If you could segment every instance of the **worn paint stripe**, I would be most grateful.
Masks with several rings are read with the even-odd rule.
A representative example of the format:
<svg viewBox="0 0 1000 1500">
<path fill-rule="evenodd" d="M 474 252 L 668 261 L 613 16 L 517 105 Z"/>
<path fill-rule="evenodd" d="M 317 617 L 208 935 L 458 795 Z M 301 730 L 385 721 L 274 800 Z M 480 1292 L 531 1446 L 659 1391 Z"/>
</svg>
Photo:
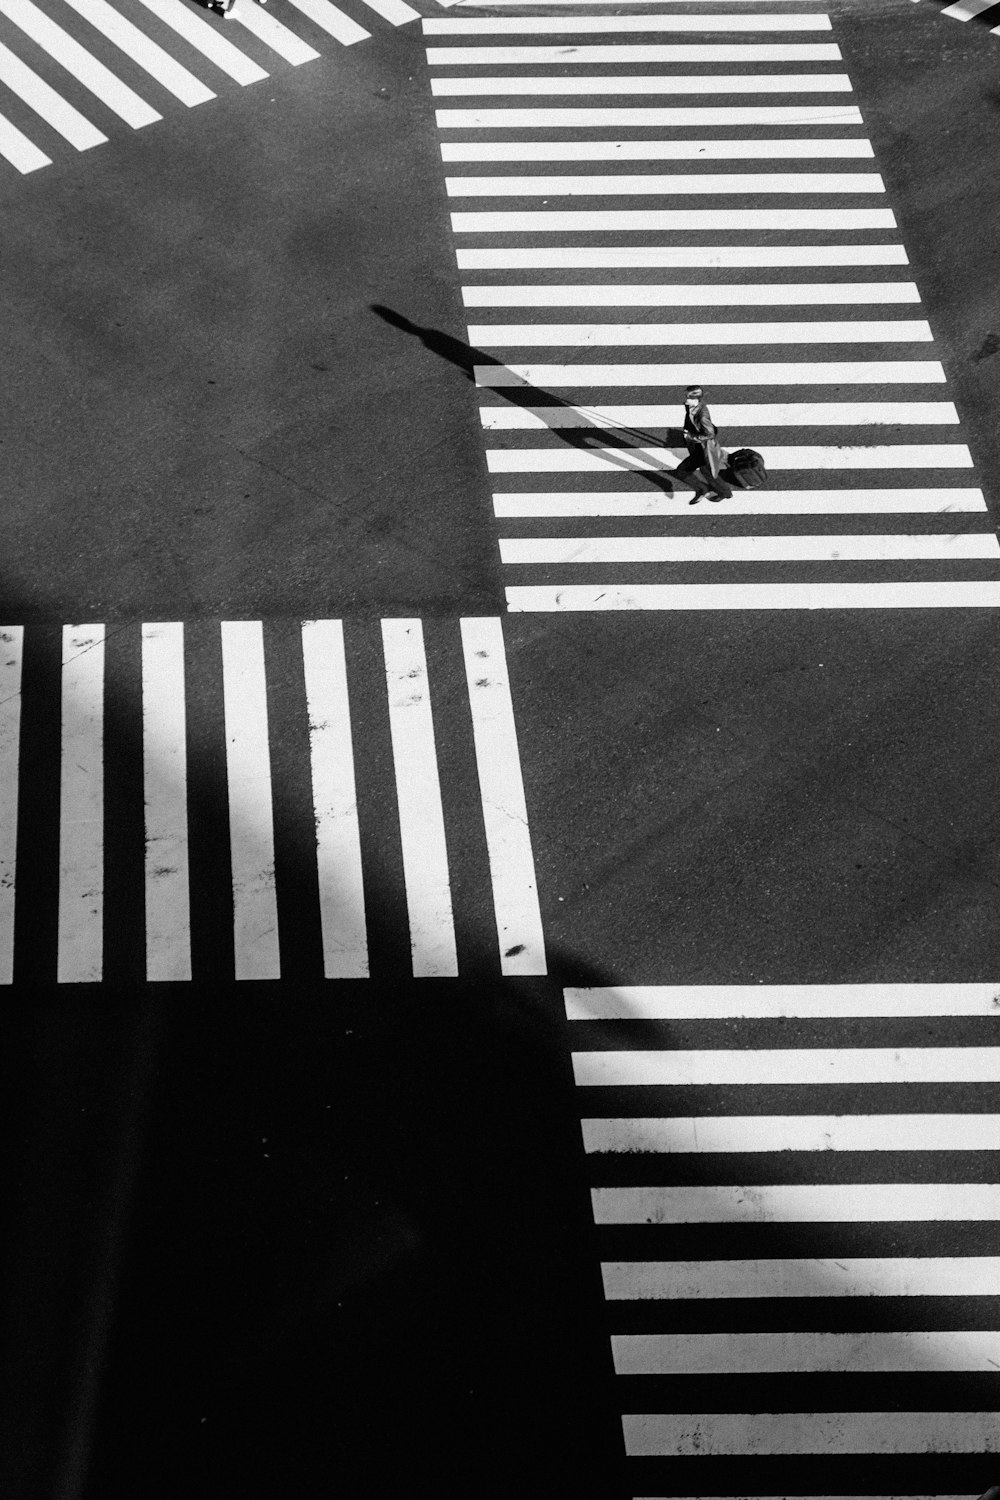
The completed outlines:
<svg viewBox="0 0 1000 1500">
<path fill-rule="evenodd" d="M 506 587 L 505 592 L 509 612 L 571 612 L 601 610 L 698 610 L 928 608 L 1000 608 L 1000 583 L 993 581 L 976 582 L 731 584 L 681 585 L 631 585 L 627 588 L 608 585 Z"/>
<path fill-rule="evenodd" d="M 0 984 L 11 984 L 13 977 L 16 883 L 17 821 L 18 817 L 23 626 L 0 627 Z"/>
<path fill-rule="evenodd" d="M 935 1222 L 976 1222 L 1000 1220 L 1000 1183 L 847 1183 L 592 1188 L 591 1195 L 595 1224 L 724 1224 Z"/>
<path fill-rule="evenodd" d="M 1000 1366 L 1000 1332 L 993 1330 L 929 1330 L 838 1332 L 834 1331 L 612 1335 L 611 1341 L 615 1370 L 618 1375 L 751 1375 L 798 1372 L 847 1374 L 956 1372 L 969 1371 L 995 1373 Z"/>
<path fill-rule="evenodd" d="M 190 895 L 188 835 L 184 630 L 182 623 L 147 623 L 142 626 L 142 690 L 145 863 L 146 975 L 149 981 L 185 981 L 191 978 Z"/>
<path fill-rule="evenodd" d="M 769 1300 L 773 1298 L 997 1296 L 1000 1291 L 1000 1257 L 982 1256 L 960 1257 L 874 1257 L 823 1259 L 797 1258 L 607 1262 L 601 1265 L 605 1296 L 610 1301 L 645 1301 L 705 1299 L 742 1299 Z"/>
<path fill-rule="evenodd" d="M 499 543 L 501 562 L 507 565 L 585 565 L 635 563 L 752 563 L 798 561 L 867 561 L 1000 558 L 1000 546 L 994 533 L 848 534 L 839 533 L 828 535 L 789 535 L 656 537 L 641 536 L 526 538 L 503 538 Z"/>
<path fill-rule="evenodd" d="M 629 1456 L 713 1457 L 718 1456 L 835 1455 L 950 1454 L 980 1454 L 1000 1452 L 1000 1425 L 994 1411 L 942 1411 L 901 1411 L 672 1414 L 625 1414 L 622 1419 L 626 1450 Z"/>
<path fill-rule="evenodd" d="M 590 1118 L 581 1121 L 585 1149 L 588 1154 L 648 1153 L 652 1154 L 755 1153 L 785 1151 L 1000 1151 L 1000 1114 L 966 1113 L 962 1114 L 909 1114 L 661 1117 Z"/>
<path fill-rule="evenodd" d="M 594 1087 L 846 1084 L 1000 1082 L 1000 1047 L 886 1048 L 853 1048 L 672 1050 L 586 1051 L 571 1054 L 577 1086 Z"/>
<path fill-rule="evenodd" d="M 62 698 L 57 976 L 59 983 L 100 982 L 103 971 L 104 844 L 104 625 L 64 625 L 62 635 Z"/>
<path fill-rule="evenodd" d="M 569 987 L 563 991 L 568 1020 L 635 1019 L 829 1018 L 862 1017 L 997 1016 L 1000 1012 L 1000 981 L 993 983 L 914 983 L 810 985 L 722 985 Z"/>
<path fill-rule="evenodd" d="M 753 515 L 938 514 L 983 512 L 987 509 L 981 489 L 901 489 L 793 490 L 777 492 L 753 492 Z M 493 501 L 496 518 L 546 518 L 654 516 L 694 517 L 687 494 L 671 495 L 633 491 L 541 491 L 494 494 Z M 731 501 L 722 501 L 715 515 L 746 515 L 745 498 L 737 491 Z"/>
<path fill-rule="evenodd" d="M 588 364 L 495 364 L 474 366 L 476 383 L 481 389 L 526 385 L 547 388 L 577 388 L 656 385 L 682 387 L 690 382 L 716 385 L 846 385 L 946 383 L 943 367 L 937 360 L 866 360 L 862 361 L 812 361 L 745 363 L 694 362 L 667 365 L 654 363 Z"/>
</svg>

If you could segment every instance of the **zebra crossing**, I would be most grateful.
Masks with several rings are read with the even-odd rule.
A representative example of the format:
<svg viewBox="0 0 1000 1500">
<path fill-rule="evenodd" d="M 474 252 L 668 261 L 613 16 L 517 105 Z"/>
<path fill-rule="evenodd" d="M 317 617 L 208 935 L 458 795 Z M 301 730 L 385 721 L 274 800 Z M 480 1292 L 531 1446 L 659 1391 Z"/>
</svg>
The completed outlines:
<svg viewBox="0 0 1000 1500">
<path fill-rule="evenodd" d="M 53 164 L 53 153 L 66 143 L 81 152 L 108 142 L 107 130 L 119 119 L 136 131 L 159 121 L 175 100 L 191 109 L 216 98 L 221 79 L 244 87 L 265 80 L 276 63 L 296 67 L 315 60 L 331 42 L 350 47 L 373 35 L 360 21 L 375 18 L 396 27 L 417 19 L 420 13 L 403 0 L 347 0 L 348 10 L 327 0 L 281 0 L 265 10 L 251 0 L 238 0 L 225 17 L 187 0 L 137 0 L 131 7 L 105 0 L 47 0 L 46 9 L 34 0 L 0 0 L 0 84 L 9 101 L 21 102 L 20 120 L 9 119 L 10 102 L 0 107 L 0 158 L 23 176 Z M 81 89 L 93 102 L 84 112 L 62 93 L 70 80 L 71 93 Z M 97 54 L 111 47 L 116 63 L 110 68 Z"/>
<path fill-rule="evenodd" d="M 952 1455 L 949 1491 L 961 1473 L 976 1488 L 970 1461 L 1000 1451 L 995 1407 L 1000 1350 L 1000 1262 L 994 1237 L 1000 1206 L 994 1165 L 1000 1138 L 995 1092 L 1000 1073 L 997 1022 L 1000 986 L 990 983 L 571 987 L 564 992 L 628 1463 L 634 1495 L 751 1494 L 777 1474 L 786 1494 L 862 1493 L 888 1479 L 897 1495 L 932 1493 L 945 1468 L 928 1469 L 938 1455 Z"/>
<path fill-rule="evenodd" d="M 1000 549 L 953 401 L 938 399 L 948 384 L 896 224 L 829 17 L 815 0 L 780 9 L 770 0 L 692 0 L 600 10 L 596 0 L 481 7 L 462 0 L 448 15 L 423 20 L 464 303 L 478 320 L 468 325 L 509 611 L 863 608 L 992 608 L 1000 605 Z M 681 458 L 682 391 L 700 383 L 727 447 L 760 450 L 773 480 L 767 489 L 701 508 L 670 479 Z"/>
<path fill-rule="evenodd" d="M 941 12 L 943 16 L 965 22 L 973 20 L 989 28 L 993 35 L 1000 35 L 1000 25 L 992 23 L 1000 22 L 1000 4 L 995 0 L 955 0 L 955 3 L 946 4 Z"/>
<path fill-rule="evenodd" d="M 99 624 L 65 625 L 60 636 L 32 627 L 7 627 L 0 637 L 0 983 L 11 984 L 29 972 L 71 985 L 105 980 L 105 954 L 135 941 L 143 947 L 142 979 L 159 982 L 198 980 L 192 940 L 201 906 L 228 907 L 232 938 L 232 974 L 238 980 L 278 980 L 285 973 L 282 926 L 304 903 L 316 906 L 317 978 L 367 979 L 370 926 L 389 920 L 371 843 L 384 823 L 401 869 L 404 932 L 414 978 L 443 978 L 459 974 L 454 884 L 456 828 L 471 817 L 438 767 L 441 754 L 450 767 L 456 752 L 441 736 L 471 734 L 479 799 L 478 840 L 485 850 L 496 931 L 495 963 L 504 976 L 545 973 L 545 952 L 500 619 L 470 617 L 438 630 L 429 649 L 420 619 L 382 619 L 379 678 L 356 652 L 362 628 L 335 620 L 306 620 L 291 638 L 256 620 L 225 621 L 195 634 L 178 621 L 109 628 Z M 298 831 L 300 858 L 283 891 L 276 864 L 276 841 Z M 370 745 L 387 714 L 392 764 L 374 770 Z M 464 668 L 464 705 L 440 707 L 448 671 Z M 51 903 L 58 909 L 54 923 L 40 957 L 32 913 Z M 60 724 L 58 761 L 31 752 L 54 720 Z M 37 852 L 53 805 L 58 805 L 58 848 Z M 368 780 L 368 821 L 359 811 L 358 780 Z M 218 932 L 206 931 L 202 946 L 225 947 Z M 203 679 L 202 696 L 190 706 L 191 682 Z M 110 884 L 119 887 L 114 911 L 104 898 Z M 203 811 L 226 807 L 224 826 Z"/>
</svg>

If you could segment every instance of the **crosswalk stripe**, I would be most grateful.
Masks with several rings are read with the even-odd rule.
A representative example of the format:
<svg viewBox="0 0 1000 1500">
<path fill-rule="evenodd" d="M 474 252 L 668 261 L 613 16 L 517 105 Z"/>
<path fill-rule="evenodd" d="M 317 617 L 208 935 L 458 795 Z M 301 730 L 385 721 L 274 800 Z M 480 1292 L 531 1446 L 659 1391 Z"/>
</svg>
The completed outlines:
<svg viewBox="0 0 1000 1500">
<path fill-rule="evenodd" d="M 422 627 L 419 620 L 391 619 L 381 621 L 388 697 L 414 977 L 443 977 L 458 974 L 447 849 Z"/>
<path fill-rule="evenodd" d="M 179 35 L 228 76 L 243 87 L 262 80 L 270 75 L 242 52 L 204 20 L 187 9 L 181 0 L 137 0 L 163 23 Z"/>
<path fill-rule="evenodd" d="M 617 1375 L 752 1375 L 785 1372 L 818 1372 L 857 1375 L 888 1372 L 995 1371 L 1000 1360 L 1000 1332 L 989 1330 L 938 1329 L 842 1333 L 827 1332 L 616 1334 L 611 1339 L 615 1370 Z"/>
<path fill-rule="evenodd" d="M 861 319 L 854 321 L 760 322 L 744 323 L 638 324 L 620 323 L 600 324 L 578 323 L 569 324 L 469 325 L 469 342 L 481 348 L 545 346 L 582 347 L 622 347 L 633 346 L 754 344 L 930 342 L 934 339 L 927 321 L 903 319 L 884 321 Z"/>
<path fill-rule="evenodd" d="M 694 1086 L 805 1084 L 848 1084 L 968 1082 L 1000 1082 L 1000 1047 L 817 1048 L 764 1048 L 745 1050 L 650 1050 L 574 1052 L 572 1056 L 575 1081 L 579 1087 Z"/>
<path fill-rule="evenodd" d="M 885 190 L 881 175 L 873 173 L 770 173 L 664 175 L 660 174 L 619 175 L 483 177 L 465 176 L 445 178 L 448 196 L 524 197 L 529 196 L 627 196 L 648 194 L 683 196 L 710 194 L 814 194 L 831 193 L 882 194 Z"/>
<path fill-rule="evenodd" d="M 746 106 L 560 107 L 442 108 L 435 111 L 436 124 L 442 129 L 515 129 L 588 128 L 597 126 L 642 128 L 653 127 L 772 126 L 849 126 L 863 124 L 860 112 L 854 105 L 789 106 Z"/>
<path fill-rule="evenodd" d="M 324 0 L 291 0 L 292 4 L 310 19 L 314 24 L 345 45 L 351 45 L 369 37 L 370 33 L 337 7 Z"/>
<path fill-rule="evenodd" d="M 703 363 L 695 361 L 681 365 L 643 364 L 475 365 L 475 381 L 479 388 L 500 388 L 526 386 L 546 388 L 599 388 L 655 386 L 684 386 L 691 381 L 719 386 L 800 385 L 940 384 L 946 382 L 943 367 L 938 361 L 817 361 L 748 363 Z"/>
<path fill-rule="evenodd" d="M 605 1295 L 609 1301 L 630 1301 L 863 1297 L 926 1297 L 997 1296 L 1000 1289 L 1000 1256 L 925 1257 L 879 1257 L 820 1259 L 799 1258 L 606 1262 L 601 1266 Z"/>
<path fill-rule="evenodd" d="M 394 25 L 401 25 L 413 20 L 420 19 L 420 13 L 402 0 L 362 0 L 363 3 Z"/>
<path fill-rule="evenodd" d="M 104 625 L 65 625 L 62 637 L 62 687 L 57 976 L 60 983 L 99 982 L 103 973 L 104 814 Z"/>
<path fill-rule="evenodd" d="M 588 1118 L 581 1121 L 585 1151 L 589 1154 L 735 1154 L 783 1151 L 810 1152 L 839 1151 L 1000 1151 L 1000 1114 L 923 1114 L 744 1116 L 710 1116 L 679 1118 Z"/>
<path fill-rule="evenodd" d="M 452 78 L 431 78 L 431 92 L 435 97 L 529 95 L 557 96 L 561 95 L 722 94 L 731 95 L 770 93 L 783 94 L 852 91 L 848 75 L 835 73 L 765 74 L 731 74 L 584 76 L 558 75 L 536 77 L 524 76 Z"/>
<path fill-rule="evenodd" d="M 0 984 L 11 984 L 13 975 L 14 927 L 16 880 L 16 855 L 18 811 L 23 627 L 0 627 Z"/>
<path fill-rule="evenodd" d="M 584 210 L 478 211 L 454 213 L 450 216 L 454 233 L 638 232 L 668 230 L 722 231 L 738 233 L 778 230 L 835 231 L 893 229 L 897 227 L 893 212 L 887 209 L 738 209 L 730 210 L 620 210 L 598 211 Z"/>
<path fill-rule="evenodd" d="M 638 45 L 618 44 L 573 46 L 497 46 L 471 47 L 451 46 L 426 49 L 430 66 L 504 64 L 548 64 L 643 63 L 679 62 L 711 64 L 765 62 L 842 62 L 842 55 L 837 44 L 792 43 L 788 44 L 721 44 Z"/>
<path fill-rule="evenodd" d="M 917 1411 L 899 1411 L 672 1414 L 625 1414 L 622 1420 L 627 1455 L 690 1457 L 804 1455 L 982 1454 L 1000 1452 L 1000 1428 L 994 1411 Z"/>
<path fill-rule="evenodd" d="M 321 56 L 317 51 L 252 0 L 236 0 L 236 4 L 230 15 L 291 66 L 298 66 Z M 293 0 L 303 6 L 307 0 Z M 317 4 L 319 0 L 308 0 L 312 4 Z"/>
<path fill-rule="evenodd" d="M 873 402 L 828 402 L 748 404 L 718 404 L 714 419 L 728 428 L 790 426 L 955 425 L 960 420 L 952 402 Z M 489 431 L 629 428 L 635 424 L 676 430 L 676 407 L 663 405 L 596 405 L 592 406 L 484 406 L 480 408 L 481 425 Z"/>
<path fill-rule="evenodd" d="M 794 158 L 873 158 L 871 142 L 862 138 L 843 138 L 648 141 L 640 140 L 575 141 L 571 140 L 510 142 L 442 142 L 440 150 L 444 162 L 480 161 L 679 160 L 781 159 Z"/>
<path fill-rule="evenodd" d="M 69 5 L 87 20 L 131 59 L 184 104 L 191 107 L 216 97 L 202 82 L 104 0 L 65 0 Z"/>
<path fill-rule="evenodd" d="M 778 493 L 756 492 L 753 499 L 753 515 L 946 514 L 987 511 L 981 489 L 899 489 L 782 491 Z M 547 518 L 653 516 L 692 517 L 687 495 L 678 496 L 655 493 L 600 491 L 543 491 L 496 494 L 492 497 L 496 518 Z M 742 514 L 744 508 L 737 497 L 733 501 L 720 503 L 718 515 Z"/>
<path fill-rule="evenodd" d="M 585 565 L 633 563 L 752 563 L 796 561 L 865 561 L 1000 558 L 1000 547 L 993 532 L 949 534 L 906 534 L 902 533 L 850 535 L 838 532 L 832 535 L 716 536 L 676 537 L 633 536 L 530 538 L 500 538 L 499 545 L 501 562 L 508 565 Z"/>
<path fill-rule="evenodd" d="M 46 15 L 32 0 L 0 0 L 0 14 L 4 15 L 100 101 L 133 128 L 140 128 L 161 119 L 161 115 Z"/>
<path fill-rule="evenodd" d="M 4 116 L 0 115 L 0 155 L 20 172 L 26 174 L 50 164 L 52 159 L 48 157 Z"/>
<path fill-rule="evenodd" d="M 696 31 L 701 32 L 808 31 L 828 31 L 832 29 L 828 15 L 812 13 L 758 14 L 722 14 L 700 13 L 689 15 L 676 14 L 627 16 L 598 16 L 475 18 L 439 17 L 423 18 L 422 27 L 424 36 L 502 34 L 576 34 L 614 32 Z"/>
<path fill-rule="evenodd" d="M 274 841 L 263 630 L 261 621 L 222 622 L 221 632 L 232 881 L 235 970 L 237 980 L 267 980 L 281 977 L 275 886 Z"/>
<path fill-rule="evenodd" d="M 327 979 L 362 978 L 369 972 L 362 862 L 343 627 L 339 620 L 315 620 L 302 624 L 302 646 L 308 712 L 323 951 L 324 974 Z"/>
<path fill-rule="evenodd" d="M 997 1016 L 1000 999 L 1000 983 L 908 983 L 860 984 L 774 985 L 614 986 L 564 989 L 564 1003 L 567 1020 L 699 1019 L 704 1020 L 778 1018 L 916 1017 Z"/>
<path fill-rule="evenodd" d="M 188 981 L 191 976 L 190 901 L 188 844 L 184 626 L 179 623 L 149 623 L 142 626 L 142 692 L 145 859 L 146 975 L 150 981 Z"/>
<path fill-rule="evenodd" d="M 813 282 L 748 283 L 744 282 L 651 284 L 643 283 L 550 284 L 462 286 L 462 296 L 465 307 L 492 307 L 723 306 L 791 306 L 841 304 L 919 303 L 920 294 L 914 283 L 885 281 L 864 283 L 844 282 L 825 283 Z"/>
<path fill-rule="evenodd" d="M 979 1183 L 899 1182 L 860 1183 L 778 1184 L 595 1188 L 590 1191 L 596 1225 L 657 1224 L 736 1224 L 931 1222 L 1000 1221 L 1000 1185 Z"/>
<path fill-rule="evenodd" d="M 581 5 L 613 5 L 620 8 L 623 0 L 488 0 L 488 8 L 492 10 L 501 7 L 529 8 L 535 6 L 567 7 Z M 680 4 L 718 4 L 718 0 L 625 0 L 630 7 L 646 5 L 654 6 Z M 438 0 L 443 6 L 454 5 L 458 9 L 484 9 L 484 0 Z M 734 5 L 787 4 L 789 0 L 727 0 L 728 4 Z M 829 0 L 800 0 L 800 3 L 826 4 Z"/>
<path fill-rule="evenodd" d="M 10 49 L 0 42 L 0 81 L 27 104 L 34 112 L 78 150 L 86 150 L 105 142 L 108 138 L 37 74 L 20 60 Z"/>
<path fill-rule="evenodd" d="M 693 267 L 702 268 L 895 265 L 909 264 L 904 248 L 899 245 L 789 246 L 772 247 L 752 246 L 606 247 L 601 246 L 505 248 L 499 249 L 458 247 L 456 253 L 459 270 L 484 269 L 488 270 Z"/>
<path fill-rule="evenodd" d="M 948 6 L 942 11 L 943 15 L 965 21 L 971 20 L 976 16 L 989 9 L 995 4 L 997 0 L 957 0 L 957 2 Z"/>
<path fill-rule="evenodd" d="M 1000 581 L 953 582 L 823 584 L 819 583 L 757 584 L 654 585 L 633 584 L 627 587 L 608 585 L 511 586 L 504 589 L 509 612 L 557 612 L 637 610 L 717 610 L 947 608 L 1000 608 Z"/>
<path fill-rule="evenodd" d="M 964 444 L 894 444 L 873 446 L 813 446 L 761 447 L 757 450 L 770 470 L 822 469 L 840 471 L 866 469 L 932 468 L 973 468 L 972 456 Z M 677 465 L 681 451 L 663 447 L 636 448 L 624 447 L 584 451 L 573 448 L 486 449 L 487 466 L 490 473 L 574 473 L 620 471 L 670 473 Z"/>
</svg>

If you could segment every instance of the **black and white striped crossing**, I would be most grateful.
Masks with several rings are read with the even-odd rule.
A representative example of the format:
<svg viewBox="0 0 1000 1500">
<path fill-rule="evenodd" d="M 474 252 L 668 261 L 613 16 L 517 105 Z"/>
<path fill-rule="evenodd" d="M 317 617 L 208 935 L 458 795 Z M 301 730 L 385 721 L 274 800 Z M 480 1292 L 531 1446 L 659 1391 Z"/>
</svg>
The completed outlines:
<svg viewBox="0 0 1000 1500">
<path fill-rule="evenodd" d="M 477 383 L 510 611 L 983 607 L 1000 606 L 1000 550 L 960 427 L 941 362 L 830 19 L 816 0 L 779 7 L 770 0 L 601 8 L 596 4 L 477 8 L 464 0 L 446 15 L 423 20 L 452 218 Z M 757 448 L 773 477 L 768 491 L 701 506 L 669 477 L 680 459 L 681 396 L 688 383 L 702 384 L 726 446 Z"/>
</svg>

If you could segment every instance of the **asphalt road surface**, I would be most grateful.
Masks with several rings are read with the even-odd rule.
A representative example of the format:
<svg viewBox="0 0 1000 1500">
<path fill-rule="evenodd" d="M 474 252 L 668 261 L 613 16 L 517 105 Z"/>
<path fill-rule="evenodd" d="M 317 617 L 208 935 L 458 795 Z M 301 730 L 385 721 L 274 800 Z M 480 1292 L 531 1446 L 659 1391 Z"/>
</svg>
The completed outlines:
<svg viewBox="0 0 1000 1500">
<path fill-rule="evenodd" d="M 7 986 L 3 1490 L 19 1500 L 366 1497 L 943 1496 L 975 1495 L 995 1481 L 1000 1438 L 998 743 L 998 321 L 1000 13 L 921 0 L 498 0 L 491 6 L 396 0 L 241 0 L 228 20 L 189 0 L 0 0 L 4 589 L 0 660 L 0 982 Z M 676 481 L 684 386 L 700 381 L 726 444 L 764 454 L 769 487 L 713 504 Z"/>
</svg>

